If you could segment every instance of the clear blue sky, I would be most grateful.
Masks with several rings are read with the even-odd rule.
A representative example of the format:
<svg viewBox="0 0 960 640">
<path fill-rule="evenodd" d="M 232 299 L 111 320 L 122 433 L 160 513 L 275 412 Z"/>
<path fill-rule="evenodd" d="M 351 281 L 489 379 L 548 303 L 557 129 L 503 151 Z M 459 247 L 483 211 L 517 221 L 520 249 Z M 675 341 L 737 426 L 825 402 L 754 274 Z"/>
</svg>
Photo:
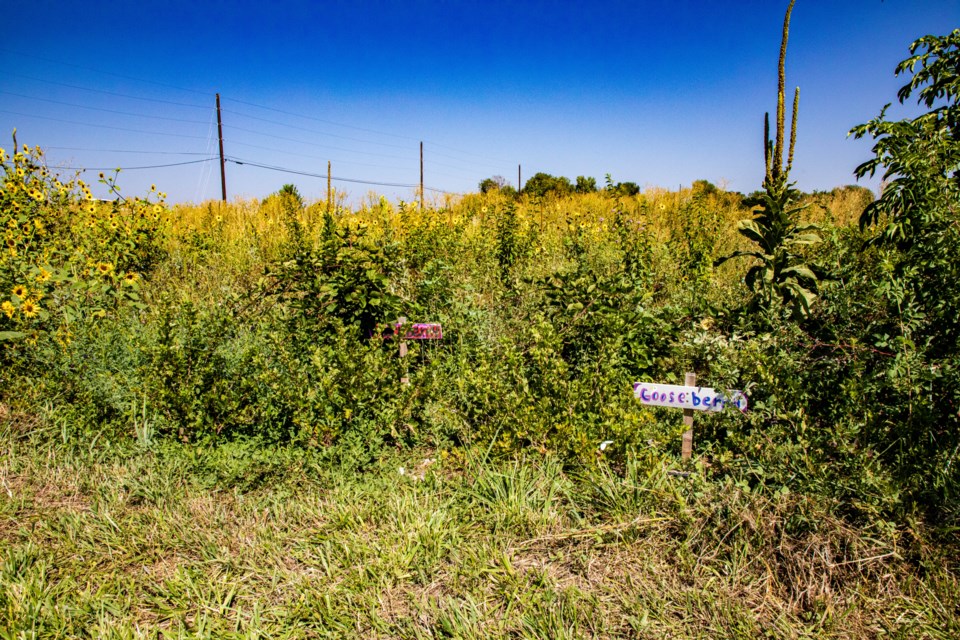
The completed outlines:
<svg viewBox="0 0 960 640">
<path fill-rule="evenodd" d="M 515 183 L 519 163 L 525 179 L 539 170 L 572 178 L 582 175 L 674 188 L 702 178 L 747 193 L 762 181 L 762 117 L 775 108 L 777 55 L 786 0 L 631 2 L 347 2 L 201 2 L 72 2 L 37 0 L 7 5 L 0 54 L 0 147 L 16 126 L 19 142 L 49 148 L 48 162 L 76 167 L 131 167 L 186 162 L 216 155 L 214 93 L 222 95 L 226 156 L 325 176 L 328 158 L 337 177 L 410 185 L 419 182 L 419 140 L 425 141 L 426 185 L 456 192 L 475 191 L 481 179 L 498 174 Z M 846 138 L 848 129 L 875 116 L 903 82 L 892 71 L 918 36 L 960 28 L 960 3 L 956 0 L 798 0 L 792 18 L 786 84 L 801 87 L 800 127 L 794 178 L 805 191 L 852 183 L 854 166 L 869 157 L 869 144 Z M 120 182 L 126 193 L 144 193 L 153 181 L 176 202 L 219 198 L 219 165 L 210 163 L 123 172 Z M 228 163 L 227 181 L 229 196 L 263 196 L 292 181 L 307 198 L 323 198 L 326 180 Z M 410 200 L 413 189 L 337 182 L 356 201 L 372 190 Z"/>
</svg>

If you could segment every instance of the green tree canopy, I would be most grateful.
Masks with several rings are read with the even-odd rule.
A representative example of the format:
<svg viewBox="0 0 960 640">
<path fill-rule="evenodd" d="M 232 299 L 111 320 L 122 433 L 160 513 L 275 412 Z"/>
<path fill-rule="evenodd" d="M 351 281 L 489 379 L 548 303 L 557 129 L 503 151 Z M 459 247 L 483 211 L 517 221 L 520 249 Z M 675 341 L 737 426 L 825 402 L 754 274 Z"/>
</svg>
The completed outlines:
<svg viewBox="0 0 960 640">
<path fill-rule="evenodd" d="M 543 197 L 549 193 L 553 193 L 560 196 L 568 195 L 574 191 L 574 187 L 568 178 L 562 176 L 558 177 L 547 173 L 538 172 L 527 181 L 524 186 L 524 192 L 534 197 Z"/>
<path fill-rule="evenodd" d="M 508 184 L 505 178 L 499 175 L 496 175 L 492 177 L 484 179 L 479 183 L 479 189 L 481 193 L 487 193 L 492 191 L 501 190 Z"/>
<path fill-rule="evenodd" d="M 577 176 L 574 191 L 579 194 L 589 193 L 593 193 L 598 190 L 596 178 L 591 177 Z"/>
</svg>

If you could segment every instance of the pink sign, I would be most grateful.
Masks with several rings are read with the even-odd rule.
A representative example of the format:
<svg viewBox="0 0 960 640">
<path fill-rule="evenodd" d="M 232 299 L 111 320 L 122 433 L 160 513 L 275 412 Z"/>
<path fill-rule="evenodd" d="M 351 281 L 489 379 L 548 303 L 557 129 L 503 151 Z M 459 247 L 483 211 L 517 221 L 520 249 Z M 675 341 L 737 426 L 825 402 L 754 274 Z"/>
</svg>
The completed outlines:
<svg viewBox="0 0 960 640">
<path fill-rule="evenodd" d="M 400 329 L 401 325 L 399 323 L 395 325 L 398 332 L 404 340 L 437 340 L 442 339 L 442 328 L 440 323 L 415 323 L 407 325 L 403 325 L 403 330 Z"/>
</svg>

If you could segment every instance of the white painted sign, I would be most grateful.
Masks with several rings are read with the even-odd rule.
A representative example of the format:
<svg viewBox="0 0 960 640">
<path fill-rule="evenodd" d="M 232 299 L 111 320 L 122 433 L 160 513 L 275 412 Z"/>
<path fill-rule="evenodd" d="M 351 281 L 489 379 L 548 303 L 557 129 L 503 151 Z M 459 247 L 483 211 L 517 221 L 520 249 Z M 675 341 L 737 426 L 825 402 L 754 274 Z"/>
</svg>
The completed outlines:
<svg viewBox="0 0 960 640">
<path fill-rule="evenodd" d="M 745 413 L 748 406 L 748 400 L 742 391 L 730 390 L 723 392 L 717 392 L 712 388 L 637 382 L 633 384 L 635 397 L 643 403 L 647 405 L 706 411 L 720 411 L 727 407 L 734 407 Z"/>
</svg>

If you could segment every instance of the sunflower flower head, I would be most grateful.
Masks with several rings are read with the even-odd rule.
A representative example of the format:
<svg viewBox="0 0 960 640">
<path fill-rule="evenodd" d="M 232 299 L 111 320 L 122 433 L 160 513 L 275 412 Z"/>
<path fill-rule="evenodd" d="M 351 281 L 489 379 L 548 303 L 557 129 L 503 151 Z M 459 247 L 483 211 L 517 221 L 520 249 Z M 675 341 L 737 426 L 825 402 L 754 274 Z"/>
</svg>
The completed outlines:
<svg viewBox="0 0 960 640">
<path fill-rule="evenodd" d="M 13 287 L 12 292 L 14 296 L 22 300 L 26 298 L 29 292 L 26 286 L 22 285 L 17 285 Z"/>
<path fill-rule="evenodd" d="M 25 317 L 34 317 L 39 310 L 39 306 L 36 300 L 26 300 L 21 306 L 21 311 Z"/>
<path fill-rule="evenodd" d="M 96 266 L 96 271 L 101 275 L 108 275 L 112 272 L 114 267 L 111 263 L 105 262 L 99 262 Z"/>
<path fill-rule="evenodd" d="M 0 306 L 0 311 L 9 318 L 12 318 L 16 310 L 13 304 L 9 300 L 5 300 Z"/>
</svg>

